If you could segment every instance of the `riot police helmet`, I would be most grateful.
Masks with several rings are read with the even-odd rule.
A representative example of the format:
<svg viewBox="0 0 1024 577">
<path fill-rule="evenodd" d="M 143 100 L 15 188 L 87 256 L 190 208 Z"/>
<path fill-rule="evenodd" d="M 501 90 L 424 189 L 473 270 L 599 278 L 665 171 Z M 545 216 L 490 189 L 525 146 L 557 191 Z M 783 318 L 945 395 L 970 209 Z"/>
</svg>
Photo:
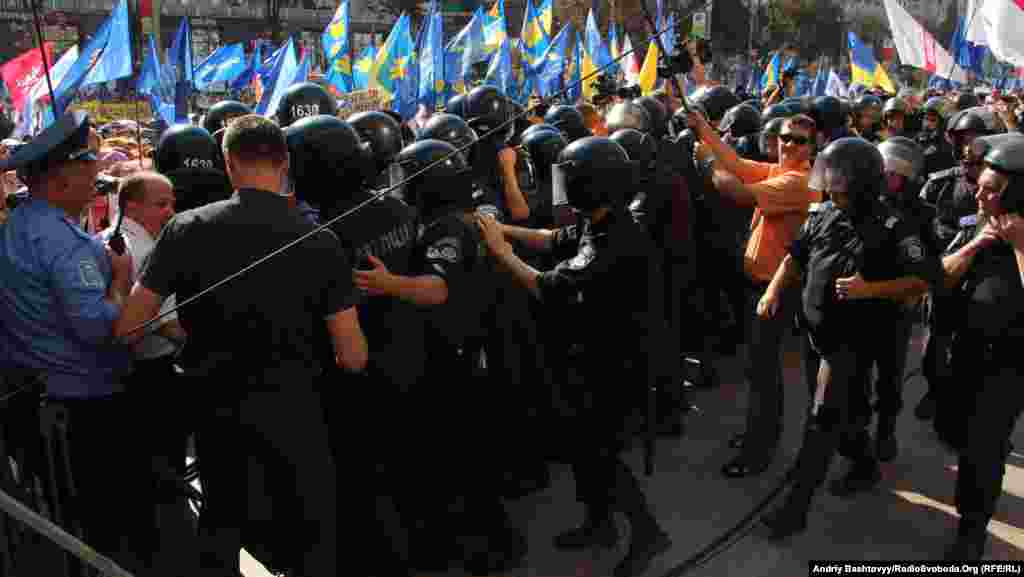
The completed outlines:
<svg viewBox="0 0 1024 577">
<path fill-rule="evenodd" d="M 908 138 L 900 136 L 894 136 L 879 144 L 878 149 L 882 156 L 886 172 L 894 173 L 902 176 L 912 182 L 918 182 L 922 179 L 925 163 L 925 159 L 923 149 L 919 144 Z"/>
<path fill-rule="evenodd" d="M 650 132 L 650 118 L 646 109 L 642 106 L 633 102 L 624 101 L 615 104 L 606 115 L 605 123 L 610 133 L 613 133 L 619 130 L 628 128 L 645 132 Z"/>
<path fill-rule="evenodd" d="M 544 117 L 544 123 L 556 127 L 565 134 L 567 139 L 571 142 L 592 135 L 586 127 L 585 121 L 583 115 L 576 107 L 567 105 L 558 105 L 550 108 Z"/>
<path fill-rule="evenodd" d="M 211 107 L 204 117 L 202 125 L 211 135 L 213 135 L 219 144 L 223 133 L 219 131 L 225 128 L 231 119 L 253 113 L 252 109 L 248 106 L 240 102 L 232 100 L 219 101 Z"/>
<path fill-rule="evenodd" d="M 738 138 L 758 132 L 761 125 L 761 116 L 758 110 L 746 104 L 738 104 L 727 111 L 722 118 L 719 124 L 720 131 L 729 132 L 733 137 Z"/>
<path fill-rule="evenodd" d="M 957 111 L 962 111 L 979 106 L 979 99 L 972 93 L 966 92 L 958 95 L 955 102 Z"/>
<path fill-rule="evenodd" d="M 610 136 L 611 140 L 621 146 L 627 153 L 629 160 L 636 170 L 636 176 L 645 177 L 650 174 L 650 170 L 657 156 L 658 144 L 649 134 L 630 128 L 625 128 L 617 131 Z"/>
<path fill-rule="evenodd" d="M 473 207 L 472 172 L 463 155 L 450 143 L 433 139 L 427 139 L 418 141 L 405 147 L 396 157 L 396 161 L 409 178 L 405 183 L 404 192 L 405 200 L 419 210 L 422 217 L 428 219 L 438 216 L 443 210 L 468 209 Z"/>
<path fill-rule="evenodd" d="M 465 117 L 466 94 L 457 94 L 447 101 L 444 112 L 450 114 L 462 117 Z"/>
<path fill-rule="evenodd" d="M 551 182 L 551 166 L 558 160 L 558 156 L 568 143 L 564 135 L 556 129 L 542 125 L 536 125 L 529 130 L 523 133 L 521 143 L 534 174 L 537 179 L 543 182 Z"/>
<path fill-rule="evenodd" d="M 403 147 L 403 143 L 400 125 L 390 116 L 378 111 L 364 111 L 350 116 L 347 121 L 355 130 L 363 143 L 365 143 L 373 159 L 374 166 L 377 173 L 386 169 L 390 164 L 395 156 Z"/>
<path fill-rule="evenodd" d="M 220 152 L 216 142 L 210 133 L 204 128 L 190 124 L 177 124 L 167 129 L 161 136 L 154 154 L 154 168 L 159 172 L 165 175 L 173 171 L 185 168 L 190 169 L 207 169 L 224 170 Z"/>
<path fill-rule="evenodd" d="M 1015 133 L 986 137 L 992 143 L 984 158 L 984 163 L 987 168 L 1008 177 L 1009 181 L 1006 187 L 1000 195 L 1000 207 L 1007 213 L 1024 214 L 1024 135 Z"/>
<path fill-rule="evenodd" d="M 560 154 L 557 163 L 552 166 L 552 190 L 556 206 L 567 204 L 576 211 L 586 212 L 605 206 L 613 206 L 623 197 L 623 193 L 630 185 L 632 173 L 628 155 L 622 147 L 611 139 L 604 137 L 591 136 L 577 140 L 569 144 Z"/>
<path fill-rule="evenodd" d="M 764 125 L 758 139 L 760 152 L 762 156 L 772 159 L 778 159 L 778 136 L 781 132 L 786 120 L 785 118 L 773 118 Z"/>
<path fill-rule="evenodd" d="M 477 86 L 467 95 L 465 103 L 465 120 L 482 136 L 500 128 L 502 135 L 507 136 L 514 128 L 510 123 L 506 124 L 510 116 L 510 109 L 507 98 L 500 90 L 493 86 Z"/>
<path fill-rule="evenodd" d="M 325 209 L 341 199 L 336 197 L 336 190 L 356 190 L 362 188 L 366 181 L 376 174 L 375 168 L 369 147 L 363 144 L 355 128 L 350 124 L 334 116 L 318 115 L 299 119 L 284 130 L 289 153 L 291 178 L 295 186 L 296 198 Z"/>
<path fill-rule="evenodd" d="M 845 137 L 836 140 L 825 147 L 816 157 L 808 182 L 808 188 L 828 195 L 837 206 L 856 215 L 865 213 L 885 189 L 884 174 L 884 160 L 878 148 L 869 141 L 858 137 Z"/>
<path fill-rule="evenodd" d="M 417 140 L 438 140 L 447 142 L 459 150 L 470 165 L 474 162 L 476 154 L 476 144 L 478 140 L 477 134 L 464 119 L 454 115 L 442 113 L 432 116 L 420 131 Z"/>
<path fill-rule="evenodd" d="M 659 140 L 667 133 L 667 123 L 669 119 L 669 112 L 662 102 L 658 99 L 651 96 L 644 96 L 633 100 L 634 103 L 640 105 L 647 111 L 650 122 L 650 133 L 655 139 Z"/>
<path fill-rule="evenodd" d="M 721 121 L 726 112 L 735 106 L 740 102 L 733 92 L 724 86 L 718 85 L 705 88 L 698 91 L 691 99 L 693 102 L 698 103 L 704 108 L 708 120 L 714 125 Z"/>
<path fill-rule="evenodd" d="M 827 135 L 833 131 L 843 127 L 846 123 L 846 118 L 841 101 L 833 96 L 820 96 L 814 99 L 810 115 L 814 120 L 819 131 Z"/>
<path fill-rule="evenodd" d="M 766 124 L 773 119 L 783 119 L 787 118 L 793 114 L 788 106 L 781 104 L 775 104 L 765 109 L 762 115 L 762 123 Z"/>
<path fill-rule="evenodd" d="M 542 123 L 540 124 L 535 124 L 524 130 L 521 136 L 521 140 L 524 142 L 529 136 L 535 132 L 544 131 L 549 131 L 560 132 L 559 129 L 549 124 Z"/>
<path fill-rule="evenodd" d="M 276 114 L 278 123 L 283 129 L 302 118 L 321 115 L 335 116 L 337 109 L 336 100 L 327 90 L 318 84 L 311 82 L 302 82 L 291 86 L 286 89 L 279 102 Z"/>
</svg>

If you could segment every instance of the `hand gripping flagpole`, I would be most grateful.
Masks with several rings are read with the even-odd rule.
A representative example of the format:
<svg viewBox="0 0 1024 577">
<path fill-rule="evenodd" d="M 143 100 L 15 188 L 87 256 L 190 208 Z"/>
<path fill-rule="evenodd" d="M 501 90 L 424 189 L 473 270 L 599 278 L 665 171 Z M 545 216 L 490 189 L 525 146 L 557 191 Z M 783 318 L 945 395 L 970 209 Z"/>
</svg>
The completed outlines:
<svg viewBox="0 0 1024 577">
<path fill-rule="evenodd" d="M 51 104 L 54 109 L 54 117 L 59 118 L 63 112 L 58 109 L 58 104 L 56 100 L 50 74 L 49 64 L 46 53 L 40 18 L 37 5 L 35 0 L 25 0 L 30 4 L 33 14 L 34 25 L 36 33 L 38 45 L 41 52 L 45 75 L 46 80 L 51 100 Z"/>
</svg>

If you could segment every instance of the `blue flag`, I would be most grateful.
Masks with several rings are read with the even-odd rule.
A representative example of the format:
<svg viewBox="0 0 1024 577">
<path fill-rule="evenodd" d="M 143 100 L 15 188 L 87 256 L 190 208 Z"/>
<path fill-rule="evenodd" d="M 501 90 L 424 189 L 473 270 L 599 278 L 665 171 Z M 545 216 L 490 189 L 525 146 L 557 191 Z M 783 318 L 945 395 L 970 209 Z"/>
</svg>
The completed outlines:
<svg viewBox="0 0 1024 577">
<path fill-rule="evenodd" d="M 349 39 L 349 1 L 345 0 L 340 3 L 334 16 L 324 31 L 321 37 L 328 67 L 327 80 L 329 89 L 336 95 L 353 91 L 353 83 L 352 60 Z"/>
<path fill-rule="evenodd" d="M 162 81 L 161 66 L 153 37 L 147 34 L 147 46 L 140 77 L 137 83 L 137 91 L 141 94 L 148 95 L 153 112 L 168 126 L 175 124 L 175 109 L 173 101 L 168 101 L 168 97 L 174 96 L 168 87 L 164 87 Z"/>
<path fill-rule="evenodd" d="M 566 24 L 552 41 L 542 57 L 533 68 L 532 72 L 529 76 L 537 78 L 535 87 L 540 96 L 547 98 L 561 90 L 563 79 L 565 75 L 571 40 L 574 36 L 571 24 Z"/>
<path fill-rule="evenodd" d="M 492 57 L 487 73 L 483 83 L 497 87 L 506 95 L 512 94 L 514 89 L 513 82 L 510 43 L 508 38 L 504 38 L 496 51 Z"/>
<path fill-rule="evenodd" d="M 248 61 L 248 64 L 241 74 L 231 83 L 230 87 L 232 91 L 237 91 L 245 89 L 252 83 L 255 76 L 257 76 L 257 68 L 260 64 L 261 60 L 261 47 L 258 42 L 254 47 L 254 50 Z"/>
<path fill-rule="evenodd" d="M 391 100 L 391 109 L 399 113 L 405 118 L 411 117 L 415 112 L 415 88 L 411 83 L 411 62 L 414 52 L 414 43 L 411 35 L 409 15 L 403 13 L 393 27 L 377 54 L 370 76 L 370 88 L 376 88 L 384 94 L 384 100 Z"/>
<path fill-rule="evenodd" d="M 266 85 L 260 101 L 254 113 L 266 116 L 272 116 L 276 114 L 278 104 L 286 89 L 291 86 L 299 68 L 293 44 L 293 39 L 289 38 L 285 46 L 285 50 L 281 51 L 270 75 L 270 82 Z"/>
<path fill-rule="evenodd" d="M 368 88 L 369 84 L 369 74 L 375 60 L 376 54 L 376 46 L 372 41 L 362 52 L 355 62 L 353 69 L 353 86 L 355 90 L 364 90 Z"/>
<path fill-rule="evenodd" d="M 244 53 L 244 46 L 240 43 L 219 47 L 196 67 L 194 74 L 194 82 L 196 89 L 201 91 L 218 82 L 232 82 L 242 75 L 248 69 Z"/>
<path fill-rule="evenodd" d="M 443 21 L 441 12 L 435 7 L 428 18 L 425 35 L 419 50 L 419 79 L 418 94 L 420 101 L 427 105 L 428 109 L 432 111 L 439 102 L 444 100 L 446 92 L 445 71 L 445 53 L 443 43 Z"/>
<path fill-rule="evenodd" d="M 133 75 L 127 0 L 119 0 L 109 18 L 102 23 L 96 33 L 82 51 L 78 59 L 54 90 L 56 102 L 56 114 L 60 116 L 74 97 L 79 88 L 87 85 L 107 82 Z"/>
<path fill-rule="evenodd" d="M 175 97 L 176 121 L 185 123 L 188 119 L 188 100 L 193 88 L 193 62 L 192 39 L 189 19 L 186 15 L 182 19 L 168 55 L 168 65 L 173 67 L 173 75 L 175 79 Z"/>
<path fill-rule="evenodd" d="M 825 67 L 819 64 L 817 72 L 813 84 L 812 95 L 816 97 L 825 95 L 828 82 L 828 73 L 825 69 Z"/>
</svg>

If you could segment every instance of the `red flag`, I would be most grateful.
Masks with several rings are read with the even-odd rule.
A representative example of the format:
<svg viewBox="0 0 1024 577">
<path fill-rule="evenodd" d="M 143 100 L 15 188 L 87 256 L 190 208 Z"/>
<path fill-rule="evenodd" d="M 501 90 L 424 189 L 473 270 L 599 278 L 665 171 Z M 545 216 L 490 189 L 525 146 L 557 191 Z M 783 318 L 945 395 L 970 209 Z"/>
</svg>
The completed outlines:
<svg viewBox="0 0 1024 577">
<path fill-rule="evenodd" d="M 0 69 L 0 75 L 8 87 L 15 109 L 20 112 L 23 107 L 26 98 L 36 83 L 45 77 L 45 72 L 41 51 L 34 47 L 5 64 Z M 53 43 L 44 43 L 48 65 L 52 65 L 53 59 Z"/>
</svg>

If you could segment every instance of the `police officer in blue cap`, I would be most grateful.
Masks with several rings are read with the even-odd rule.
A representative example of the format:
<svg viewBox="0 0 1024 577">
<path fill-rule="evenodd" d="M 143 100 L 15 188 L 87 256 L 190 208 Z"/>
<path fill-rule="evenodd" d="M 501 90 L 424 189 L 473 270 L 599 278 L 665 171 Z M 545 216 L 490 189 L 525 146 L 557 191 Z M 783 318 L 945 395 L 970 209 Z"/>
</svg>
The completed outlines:
<svg viewBox="0 0 1024 577">
<path fill-rule="evenodd" d="M 68 417 L 70 472 L 77 491 L 76 511 L 87 543 L 133 572 L 143 564 L 148 545 L 147 508 L 139 488 L 148 485 L 149 468 L 141 447 L 132 441 L 130 416 L 123 399 L 123 383 L 131 368 L 130 350 L 112 338 L 113 323 L 121 315 L 121 303 L 131 287 L 132 263 L 129 254 L 118 254 L 84 231 L 78 222 L 92 200 L 98 168 L 97 151 L 89 147 L 96 135 L 85 112 L 70 112 L 0 163 L 0 172 L 15 170 L 30 192 L 30 198 L 16 208 L 0 234 L 0 363 L 7 371 L 29 372 L 45 384 L 46 406 L 66 408 Z"/>
</svg>

